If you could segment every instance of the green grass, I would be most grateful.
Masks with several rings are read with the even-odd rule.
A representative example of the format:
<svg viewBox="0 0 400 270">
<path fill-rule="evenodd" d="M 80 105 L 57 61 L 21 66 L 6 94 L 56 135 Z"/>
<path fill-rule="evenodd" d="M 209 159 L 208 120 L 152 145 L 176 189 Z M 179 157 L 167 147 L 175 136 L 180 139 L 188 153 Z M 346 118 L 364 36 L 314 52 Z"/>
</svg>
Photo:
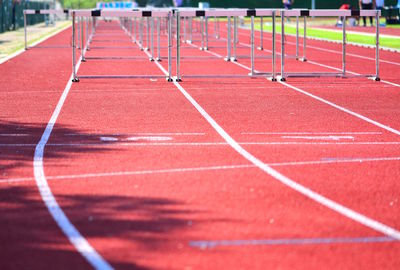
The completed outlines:
<svg viewBox="0 0 400 270">
<path fill-rule="evenodd" d="M 336 32 L 328 30 L 316 29 L 311 28 L 307 28 L 307 36 L 310 37 L 320 38 L 330 40 L 338 41 L 342 41 L 342 32 Z M 346 33 L 348 42 L 367 45 L 375 45 L 375 37 L 361 34 L 350 33 Z M 389 48 L 400 49 L 400 37 L 388 37 L 380 36 L 380 46 Z M 285 34 L 296 34 L 296 26 L 285 25 Z M 272 25 L 265 25 L 263 30 L 271 32 L 272 30 Z M 279 34 L 281 31 L 281 26 L 277 24 L 276 30 Z M 303 35 L 303 28 L 299 28 L 300 35 Z M 256 25 L 254 29 L 260 29 L 260 25 Z"/>
<path fill-rule="evenodd" d="M 12 34 L 16 37 L 14 41 L 9 42 L 7 46 L 2 46 L 1 55 L 2 53 L 5 57 L 6 56 L 10 55 L 24 48 L 25 47 L 24 42 L 24 34 L 23 29 L 16 31 Z M 28 46 L 30 46 L 34 43 L 41 39 L 42 39 L 51 35 L 57 31 L 66 27 L 72 23 L 68 22 L 63 22 L 59 23 L 56 27 L 51 28 L 51 30 L 47 29 L 45 29 L 42 33 L 38 34 L 32 34 L 31 32 L 31 36 L 30 38 L 29 31 L 29 27 L 28 30 Z"/>
</svg>

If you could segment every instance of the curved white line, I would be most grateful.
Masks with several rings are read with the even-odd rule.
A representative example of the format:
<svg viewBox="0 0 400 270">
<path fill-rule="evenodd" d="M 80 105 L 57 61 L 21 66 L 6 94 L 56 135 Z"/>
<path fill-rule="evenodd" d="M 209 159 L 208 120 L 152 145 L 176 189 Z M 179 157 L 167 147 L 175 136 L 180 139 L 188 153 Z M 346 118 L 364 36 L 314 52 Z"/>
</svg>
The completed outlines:
<svg viewBox="0 0 400 270">
<path fill-rule="evenodd" d="M 189 94 L 178 82 L 174 81 L 174 84 L 186 98 L 206 120 L 229 145 L 246 159 L 266 173 L 285 185 L 328 208 L 361 224 L 374 230 L 382 233 L 395 239 L 400 240 L 400 231 L 357 212 L 334 201 L 317 193 L 287 177 L 271 167 L 264 163 L 248 152 L 225 131 Z M 373 121 L 372 123 L 394 133 L 400 135 L 400 132 Z M 155 62 L 163 71 L 167 75 L 166 71 L 159 63 Z M 372 120 L 367 119 L 371 121 L 367 121 L 371 123 Z M 348 113 L 351 112 L 347 110 Z"/>
<path fill-rule="evenodd" d="M 72 85 L 73 74 L 71 76 L 68 83 L 54 111 L 38 144 L 36 145 L 33 164 L 35 181 L 41 195 L 42 199 L 46 205 L 51 215 L 66 236 L 72 244 L 85 259 L 96 269 L 102 269 L 106 270 L 113 269 L 96 251 L 79 232 L 69 220 L 57 202 L 48 184 L 44 171 L 43 160 L 44 154 L 44 150 L 66 98 Z M 76 65 L 78 71 L 81 62 L 81 58 Z"/>
</svg>

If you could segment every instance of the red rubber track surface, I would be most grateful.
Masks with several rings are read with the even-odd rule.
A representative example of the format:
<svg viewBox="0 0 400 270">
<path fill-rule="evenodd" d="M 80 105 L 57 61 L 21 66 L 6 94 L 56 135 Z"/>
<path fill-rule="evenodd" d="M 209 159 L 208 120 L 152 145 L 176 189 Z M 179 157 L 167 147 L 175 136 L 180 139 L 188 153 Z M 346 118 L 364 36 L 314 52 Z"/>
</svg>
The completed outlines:
<svg viewBox="0 0 400 270">
<path fill-rule="evenodd" d="M 395 269 L 400 266 L 400 244 L 396 241 L 357 243 L 250 245 L 234 245 L 198 248 L 192 245 L 193 241 L 237 240 L 361 238 L 385 236 L 323 206 L 283 185 L 250 163 L 230 147 L 173 84 L 163 79 L 83 79 L 78 83 L 74 83 L 60 113 L 44 153 L 44 170 L 55 197 L 70 220 L 102 257 L 117 269 Z M 399 204 L 400 152 L 399 136 L 278 83 L 261 78 L 189 78 L 184 75 L 248 74 L 249 70 L 214 55 L 226 56 L 224 40 L 210 40 L 209 47 L 213 55 L 198 49 L 199 42 L 183 45 L 181 68 L 183 79 L 181 85 L 219 125 L 249 152 L 286 176 L 337 202 L 394 228 L 400 228 Z M 54 48 L 45 51 L 34 48 L 0 66 L 2 106 L 1 134 L 21 134 L 21 136 L 1 136 L 1 210 L 1 269 L 42 268 L 91 269 L 89 265 L 74 248 L 55 223 L 42 202 L 33 178 L 33 152 L 71 74 L 70 49 Z M 361 78 L 324 78 L 300 79 L 288 78 L 289 84 L 398 130 L 400 87 Z M 85 63 L 81 64 L 78 75 L 128 75 L 133 74 L 164 75 L 115 23 L 100 22 Z M 340 52 L 340 45 L 310 40 L 306 58 L 313 62 L 340 68 L 341 58 L 337 53 L 321 52 L 320 48 Z M 348 56 L 348 70 L 360 73 L 373 72 L 374 64 L 371 60 Z M 381 79 L 400 84 L 400 65 L 381 63 Z M 314 64 L 288 60 L 287 71 L 333 71 Z M 70 42 L 71 31 L 67 30 L 44 42 L 57 44 Z M 349 47 L 347 52 L 373 58 L 373 50 Z M 256 70 L 270 71 L 271 59 L 256 59 Z M 400 64 L 400 55 L 381 51 L 382 59 Z M 265 34 L 264 52 L 257 51 L 257 55 L 269 56 L 270 38 Z M 127 56 L 135 59 L 105 60 L 89 58 L 106 56 Z M 287 37 L 286 53 L 294 54 L 293 38 Z M 248 44 L 247 30 L 240 30 L 239 41 Z M 249 48 L 240 46 L 237 55 L 249 55 Z M 166 38 L 163 36 L 161 56 L 166 56 Z M 250 60 L 239 58 L 239 64 L 250 67 Z M 161 65 L 167 69 L 167 60 L 162 60 Z"/>
</svg>

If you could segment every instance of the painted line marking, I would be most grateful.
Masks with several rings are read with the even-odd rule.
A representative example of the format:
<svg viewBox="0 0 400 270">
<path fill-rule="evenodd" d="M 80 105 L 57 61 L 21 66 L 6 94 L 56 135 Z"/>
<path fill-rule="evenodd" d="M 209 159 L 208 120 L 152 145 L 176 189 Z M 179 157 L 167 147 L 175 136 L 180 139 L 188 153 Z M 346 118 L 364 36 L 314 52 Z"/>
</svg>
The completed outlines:
<svg viewBox="0 0 400 270">
<path fill-rule="evenodd" d="M 46 179 L 51 180 L 76 179 L 85 178 L 96 178 L 103 177 L 124 176 L 139 175 L 152 174 L 175 173 L 191 172 L 235 169 L 252 168 L 258 168 L 252 164 L 239 164 L 237 165 L 228 165 L 212 166 L 198 167 L 182 168 L 162 169 L 131 171 L 105 172 L 99 173 L 74 174 L 62 175 L 46 176 Z M 350 163 L 378 162 L 387 161 L 400 161 L 400 157 L 380 157 L 360 158 L 355 157 L 351 158 L 321 158 L 321 160 L 307 161 L 265 163 L 268 165 L 274 167 L 296 166 L 313 165 L 333 164 Z M 25 182 L 35 180 L 31 177 L 27 177 L 23 178 L 0 179 L 0 184 L 9 183 Z"/>
<path fill-rule="evenodd" d="M 125 140 L 132 141 L 169 141 L 174 139 L 172 137 L 152 136 L 141 136 L 136 137 L 130 137 Z"/>
<path fill-rule="evenodd" d="M 4 133 L 6 134 L 0 134 L 1 137 L 19 137 L 34 136 L 31 134 L 8 134 Z"/>
<path fill-rule="evenodd" d="M 240 134 L 245 135 L 380 135 L 384 133 L 380 132 L 243 132 Z"/>
<path fill-rule="evenodd" d="M 76 249 L 87 261 L 90 265 L 96 269 L 100 269 L 104 270 L 113 269 L 109 263 L 103 259 L 84 237 L 80 233 L 68 218 L 59 205 L 49 186 L 45 175 L 43 161 L 45 148 L 60 112 L 70 90 L 72 86 L 73 73 L 71 76 L 46 127 L 42 136 L 35 149 L 33 165 L 35 181 L 44 202 L 47 207 L 49 212 L 60 228 L 71 243 Z M 81 64 L 81 57 L 79 59 L 75 69 L 78 70 Z"/>
<path fill-rule="evenodd" d="M 343 139 L 348 140 L 352 140 L 356 139 L 352 136 L 335 136 L 332 135 L 328 136 L 281 136 L 281 138 L 286 139 L 297 139 L 316 140 L 328 140 L 339 141 Z"/>
<path fill-rule="evenodd" d="M 186 98 L 220 135 L 230 146 L 246 159 L 258 167 L 263 171 L 283 184 L 322 205 L 352 220 L 372 229 L 394 238 L 400 240 L 400 232 L 394 228 L 366 216 L 358 212 L 336 202 L 306 187 L 284 175 L 267 165 L 247 151 L 226 132 L 197 102 L 178 82 L 174 81 L 174 84 Z M 364 118 L 390 131 L 400 135 L 399 131 L 395 130 L 362 116 Z M 168 74 L 166 70 L 156 62 L 158 65 L 164 72 L 164 74 Z M 335 104 L 336 107 L 341 107 Z M 347 108 L 346 111 L 350 112 Z M 285 85 L 282 81 L 281 83 Z"/>
<path fill-rule="evenodd" d="M 289 245 L 307 245 L 330 244 L 357 244 L 378 243 L 382 243 L 395 242 L 399 241 L 391 237 L 344 237 L 322 238 L 294 238 L 272 239 L 262 239 L 240 240 L 217 240 L 213 241 L 207 240 L 190 241 L 188 246 L 201 249 L 210 249 L 220 247 L 224 247 L 231 246 L 229 247 L 240 246 L 266 246 Z"/>
<path fill-rule="evenodd" d="M 386 130 L 397 135 L 400 135 L 400 131 L 383 124 L 380 123 L 367 117 L 352 111 L 348 109 L 334 103 L 315 95 L 305 91 L 299 88 L 289 84 L 285 82 L 279 81 L 279 83 L 288 87 L 294 90 L 307 96 L 317 100 L 328 105 L 348 114 L 360 119 L 371 124 Z"/>
<path fill-rule="evenodd" d="M 113 142 L 118 141 L 118 138 L 112 137 L 100 137 L 100 140 L 106 142 Z"/>
<path fill-rule="evenodd" d="M 175 132 L 167 132 L 165 133 L 142 133 L 122 134 L 118 133 L 114 134 L 109 134 L 109 136 L 155 136 L 203 136 L 207 134 L 205 133 L 195 133 Z M 68 133 L 63 135 L 68 136 L 72 136 L 93 137 L 97 137 L 100 135 L 96 134 L 82 134 Z"/>
</svg>

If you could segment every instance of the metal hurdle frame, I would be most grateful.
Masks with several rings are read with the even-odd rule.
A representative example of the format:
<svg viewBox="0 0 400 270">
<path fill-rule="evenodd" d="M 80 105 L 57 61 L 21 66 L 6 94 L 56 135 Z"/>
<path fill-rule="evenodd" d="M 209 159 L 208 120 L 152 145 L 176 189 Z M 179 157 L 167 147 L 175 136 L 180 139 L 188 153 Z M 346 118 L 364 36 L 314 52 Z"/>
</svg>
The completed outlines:
<svg viewBox="0 0 400 270">
<path fill-rule="evenodd" d="M 133 18 L 147 19 L 145 18 L 170 18 L 171 11 L 166 9 L 164 10 L 140 10 L 134 9 L 136 10 L 71 10 L 72 18 L 72 56 L 73 82 L 79 82 L 80 78 L 92 79 L 109 78 L 166 78 L 170 82 L 172 79 L 171 69 L 169 66 L 169 72 L 167 76 L 161 75 L 145 75 L 147 74 L 139 75 L 84 75 L 78 76 L 76 69 L 76 67 L 77 31 L 76 26 L 77 18 L 92 18 L 95 22 L 97 17 L 103 17 L 126 18 L 130 20 Z M 96 23 L 93 23 L 94 28 L 91 36 L 87 43 L 85 48 L 82 52 L 80 60 L 83 62 L 84 60 L 91 59 L 84 56 L 84 52 L 87 48 L 95 32 Z M 132 35 L 130 27 L 121 22 L 121 26 L 132 39 Z M 149 60 L 154 60 L 154 49 L 153 45 L 151 50 L 152 56 Z M 151 27 L 148 31 L 152 30 L 152 36 L 155 27 Z M 143 40 L 141 40 L 140 47 L 143 47 Z M 171 55 L 169 50 L 168 58 L 171 59 Z M 147 38 L 149 44 L 149 34 Z M 168 38 L 172 40 L 172 37 Z M 136 30 L 134 34 L 136 35 Z M 153 43 L 153 38 L 151 42 Z"/>
<path fill-rule="evenodd" d="M 281 18 L 281 70 L 279 78 L 281 81 L 285 81 L 289 77 L 340 77 L 344 78 L 349 77 L 367 77 L 378 81 L 380 80 L 379 73 L 379 20 L 381 13 L 379 10 L 280 10 L 279 15 Z M 285 52 L 285 28 L 284 30 L 285 22 L 284 17 L 297 17 L 297 27 L 296 36 L 297 40 L 296 49 L 297 60 L 299 55 L 298 42 L 298 17 L 304 17 L 304 26 L 303 49 L 303 57 L 299 59 L 307 62 L 306 53 L 306 17 L 343 17 L 342 34 L 342 68 L 340 72 L 310 72 L 306 73 L 294 72 L 285 72 L 285 59 L 288 58 Z M 346 29 L 346 18 L 353 16 L 371 16 L 375 17 L 377 24 L 376 22 L 375 67 L 375 74 L 349 75 L 346 71 L 346 48 L 347 44 Z"/>
<path fill-rule="evenodd" d="M 51 15 L 49 14 L 58 15 L 63 15 L 70 14 L 70 11 L 66 9 L 64 10 L 56 10 L 46 9 L 38 10 L 27 9 L 23 10 L 24 30 L 24 46 L 25 50 L 28 50 L 29 49 L 28 44 L 28 39 L 27 20 L 27 15 L 37 14 L 46 15 Z"/>
<path fill-rule="evenodd" d="M 182 57 L 180 52 L 182 33 L 184 39 L 183 43 L 192 44 L 193 24 L 193 18 L 201 18 L 196 21 L 196 28 L 201 37 L 201 49 L 208 50 L 208 18 L 214 17 L 214 29 L 216 29 L 219 16 L 228 18 L 228 35 L 226 41 L 227 54 L 226 61 L 237 61 L 236 48 L 238 42 L 237 17 L 246 16 L 251 18 L 250 46 L 250 56 L 251 62 L 250 73 L 246 75 L 236 74 L 212 74 L 208 75 L 200 74 L 193 74 L 183 75 L 184 77 L 205 78 L 264 77 L 268 77 L 274 81 L 278 78 L 283 81 L 289 77 L 371 77 L 378 81 L 379 77 L 379 24 L 376 25 L 376 55 L 375 74 L 357 75 L 349 75 L 346 71 L 346 25 L 344 24 L 342 30 L 343 34 L 342 47 L 342 66 L 340 72 L 286 72 L 286 59 L 295 57 L 285 54 L 285 17 L 296 17 L 296 60 L 307 61 L 306 52 L 307 17 L 319 17 L 323 16 L 336 17 L 343 16 L 344 22 L 348 16 L 374 16 L 379 22 L 380 11 L 374 10 L 351 11 L 347 10 L 287 10 L 265 9 L 211 9 L 207 10 L 189 9 L 154 9 L 150 10 L 137 9 L 133 10 L 73 10 L 73 67 L 74 81 L 79 81 L 76 71 L 76 17 L 84 17 L 95 18 L 100 16 L 126 18 L 121 24 L 132 40 L 143 50 L 144 46 L 143 37 L 143 31 L 147 31 L 146 44 L 151 54 L 150 61 L 161 61 L 160 52 L 160 23 L 165 17 L 168 39 L 168 70 L 167 81 L 182 81 L 180 60 L 190 57 Z M 263 24 L 263 17 L 272 17 L 272 56 L 263 58 L 272 58 L 272 65 L 271 72 L 258 72 L 255 68 L 255 38 L 254 17 L 260 17 L 260 23 Z M 281 17 L 281 63 L 280 72 L 276 72 L 276 16 Z M 142 75 L 85 75 L 80 78 L 158 78 L 164 76 Z M 81 43 L 82 51 L 81 60 L 85 62 L 85 53 L 89 46 L 87 29 L 86 33 L 86 44 L 84 44 L 84 23 L 82 19 L 78 33 L 82 36 Z M 299 46 L 299 20 L 302 16 L 304 20 L 303 54 L 300 59 Z M 172 49 L 174 45 L 173 38 L 176 38 L 176 69 L 175 76 L 172 76 Z M 154 32 L 157 28 L 157 57 L 154 47 Z M 263 29 L 261 29 L 260 36 L 261 40 L 259 50 L 263 50 Z M 155 17 L 157 21 L 157 26 L 153 25 Z M 234 22 L 233 28 L 231 22 L 232 17 Z M 137 19 L 142 22 L 137 25 Z M 148 27 L 144 29 L 145 21 Z M 185 26 L 189 27 L 189 34 Z M 136 40 L 139 33 L 140 40 Z M 199 56 L 195 58 L 208 58 Z M 232 39 L 232 27 L 233 29 L 233 42 Z M 219 31 L 215 35 L 219 35 Z"/>
<path fill-rule="evenodd" d="M 207 39 L 208 35 L 207 26 L 203 32 L 203 21 L 207 21 L 206 18 L 214 17 L 215 21 L 219 17 L 228 17 L 228 35 L 226 40 L 227 56 L 223 59 L 226 61 L 237 61 L 236 48 L 238 40 L 238 30 L 237 26 L 238 20 L 234 18 L 242 16 L 251 16 L 252 20 L 251 43 L 251 52 L 249 57 L 251 60 L 251 71 L 248 75 L 231 74 L 209 75 L 183 75 L 183 77 L 194 78 L 221 78 L 250 77 L 258 77 L 256 76 L 268 77 L 275 82 L 276 78 L 276 73 L 275 60 L 276 58 L 274 49 L 271 57 L 262 57 L 264 58 L 272 58 L 272 65 L 271 72 L 256 72 L 254 63 L 255 55 L 254 50 L 255 46 L 254 41 L 254 16 L 271 16 L 273 19 L 274 30 L 272 34 L 273 38 L 273 47 L 275 47 L 275 11 L 271 9 L 221 9 L 199 10 L 194 9 L 190 10 L 185 9 L 180 11 L 175 11 L 174 15 L 177 21 L 176 26 L 178 30 L 180 26 L 179 22 L 181 17 L 188 17 L 190 22 L 195 17 L 205 18 L 200 20 L 200 24 L 202 36 L 206 38 L 205 45 L 202 37 L 200 49 L 204 50 L 209 49 Z M 182 80 L 180 69 L 180 63 L 181 59 L 180 54 L 180 42 L 177 42 L 176 75 L 176 80 L 178 81 Z M 234 17 L 233 34 L 233 42 L 232 39 L 232 29 L 231 18 Z M 180 34 L 177 30 L 177 40 L 180 40 Z M 189 43 L 193 43 L 191 39 Z M 190 32 L 193 29 L 189 28 Z"/>
</svg>

